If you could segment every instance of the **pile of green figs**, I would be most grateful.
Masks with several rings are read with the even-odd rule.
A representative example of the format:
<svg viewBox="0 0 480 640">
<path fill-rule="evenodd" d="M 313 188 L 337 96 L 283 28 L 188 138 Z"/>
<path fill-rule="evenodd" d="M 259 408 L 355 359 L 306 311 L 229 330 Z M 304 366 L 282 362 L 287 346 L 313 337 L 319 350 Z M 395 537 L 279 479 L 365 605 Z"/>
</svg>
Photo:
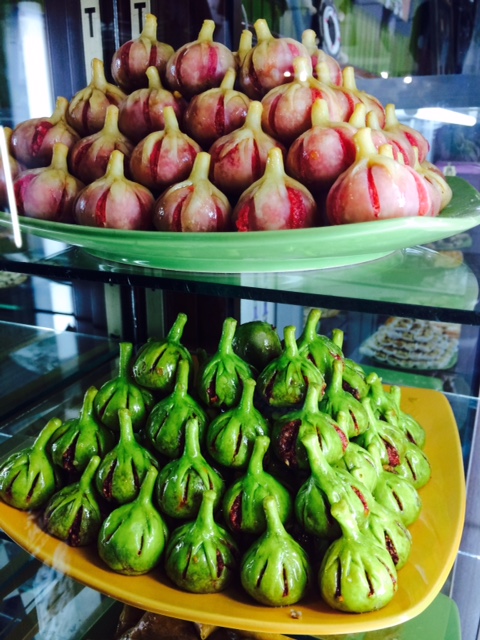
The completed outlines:
<svg viewBox="0 0 480 640">
<path fill-rule="evenodd" d="M 400 408 L 400 387 L 385 388 L 376 372 L 368 375 L 342 352 L 344 333 L 336 328 L 330 338 L 318 333 L 321 310 L 311 309 L 299 337 L 294 326 L 285 327 L 282 342 L 274 328 L 259 321 L 241 324 L 231 317 L 225 319 L 215 354 L 189 351 L 181 342 L 187 316 L 180 312 L 164 339 L 151 339 L 136 351 L 131 343 L 121 342 L 118 374 L 98 388 L 89 387 L 77 417 L 63 421 L 51 419 L 41 431 L 32 446 L 10 455 L 0 466 L 0 498 L 17 509 L 37 511 L 43 530 L 73 546 L 96 545 L 101 563 L 121 574 L 140 575 L 157 568 L 178 588 L 191 593 L 215 593 L 237 583 L 257 602 L 269 606 L 292 605 L 313 592 L 338 611 L 361 613 L 383 608 L 396 594 L 398 573 L 408 560 L 412 542 L 409 526 L 419 517 L 422 506 L 419 490 L 429 481 L 431 468 L 424 451 L 425 429 Z"/>
</svg>

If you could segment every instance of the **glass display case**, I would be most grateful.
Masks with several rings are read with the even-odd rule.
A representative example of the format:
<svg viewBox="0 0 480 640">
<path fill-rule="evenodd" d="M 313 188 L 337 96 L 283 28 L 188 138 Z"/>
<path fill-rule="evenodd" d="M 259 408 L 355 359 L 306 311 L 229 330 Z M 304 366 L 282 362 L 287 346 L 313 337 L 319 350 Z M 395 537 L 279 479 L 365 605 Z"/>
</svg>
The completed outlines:
<svg viewBox="0 0 480 640">
<path fill-rule="evenodd" d="M 286 249 L 272 240 L 242 268 L 242 249 L 232 257 L 232 269 L 205 268 L 216 261 L 226 247 L 206 248 L 202 241 L 173 249 L 171 260 L 183 259 L 183 270 L 150 263 L 151 239 L 137 243 L 142 259 L 125 259 L 115 232 L 109 237 L 109 249 L 94 237 L 94 245 L 85 247 L 80 230 L 57 236 L 25 219 L 21 248 L 13 243 L 8 212 L 2 215 L 0 305 L 1 351 L 0 460 L 30 443 L 53 415 L 65 421 L 78 414 L 86 389 L 100 385 L 117 371 L 118 342 L 131 341 L 137 348 L 153 336 L 164 336 L 180 311 L 189 317 L 183 340 L 191 350 L 215 351 L 226 316 L 242 322 L 260 319 L 275 325 L 280 335 L 293 324 L 300 333 L 310 309 L 321 308 L 320 333 L 330 336 L 339 328 L 344 334 L 343 352 L 367 372 L 378 372 L 384 383 L 425 392 L 436 417 L 444 399 L 452 410 L 458 435 L 460 462 L 440 468 L 442 477 L 466 478 L 466 511 L 462 539 L 452 567 L 425 608 L 394 622 L 355 628 L 355 621 L 315 636 L 319 638 L 424 640 L 476 640 L 480 614 L 476 593 L 480 583 L 477 484 L 478 433 L 480 365 L 480 262 L 478 221 L 480 199 L 468 192 L 466 208 L 473 221 L 462 229 L 400 242 L 393 226 L 372 241 L 349 232 L 337 248 L 354 256 L 338 267 L 330 253 L 329 262 L 302 268 L 295 245 Z M 357 86 L 386 104 L 394 103 L 399 120 L 422 132 L 430 144 L 429 159 L 450 176 L 458 177 L 476 189 L 480 187 L 477 122 L 479 107 L 477 2 L 464 2 L 331 0 L 170 2 L 166 0 L 139 2 L 79 0 L 63 5 L 46 0 L 39 2 L 6 2 L 1 5 L 2 58 L 1 124 L 14 128 L 20 122 L 52 113 L 58 96 L 72 97 L 90 81 L 92 57 L 108 62 L 122 43 L 139 36 L 147 13 L 158 16 L 158 39 L 177 48 L 196 37 L 205 18 L 216 21 L 216 38 L 235 51 L 242 31 L 265 16 L 274 34 L 301 38 L 303 29 L 314 28 L 319 43 L 343 66 L 355 66 Z M 42 554 L 21 548 L 7 533 L 0 532 L 0 640 L 23 638 L 71 640 L 126 637 L 127 626 L 143 627 L 156 639 L 154 621 L 132 597 L 116 597 L 99 583 L 70 576 L 61 560 L 41 562 Z M 401 322 L 409 323 L 410 342 L 392 345 L 391 330 Z M 208 637 L 208 628 L 173 629 L 170 637 Z M 435 529 L 427 562 L 435 568 Z M 287 638 L 309 636 L 287 625 Z M 264 633 L 278 628 L 259 625 Z"/>
</svg>

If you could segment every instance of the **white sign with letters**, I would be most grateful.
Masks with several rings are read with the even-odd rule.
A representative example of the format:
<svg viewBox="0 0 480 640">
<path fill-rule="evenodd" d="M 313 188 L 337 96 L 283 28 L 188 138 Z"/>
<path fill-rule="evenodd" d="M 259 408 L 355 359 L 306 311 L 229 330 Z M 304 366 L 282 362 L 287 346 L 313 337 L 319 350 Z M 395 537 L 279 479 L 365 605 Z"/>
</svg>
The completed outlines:
<svg viewBox="0 0 480 640">
<path fill-rule="evenodd" d="M 85 63 L 87 82 L 91 81 L 91 63 L 93 58 L 97 58 L 103 61 L 103 53 L 100 10 L 99 0 L 80 0 L 82 19 L 82 27 Z"/>
<path fill-rule="evenodd" d="M 150 0 L 130 0 L 131 28 L 131 38 L 134 39 L 138 38 L 143 28 L 145 20 L 145 15 L 151 12 L 151 5 Z"/>
</svg>

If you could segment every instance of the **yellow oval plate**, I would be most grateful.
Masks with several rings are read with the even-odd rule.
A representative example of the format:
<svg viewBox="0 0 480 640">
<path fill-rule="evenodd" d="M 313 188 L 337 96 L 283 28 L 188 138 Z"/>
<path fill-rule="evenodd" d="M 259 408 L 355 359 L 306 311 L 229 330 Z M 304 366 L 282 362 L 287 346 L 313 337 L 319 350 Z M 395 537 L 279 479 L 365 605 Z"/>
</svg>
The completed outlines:
<svg viewBox="0 0 480 640">
<path fill-rule="evenodd" d="M 413 545 L 410 561 L 399 573 L 399 588 L 393 600 L 384 609 L 368 614 L 346 614 L 335 611 L 324 604 L 316 592 L 294 607 L 270 608 L 255 603 L 239 589 L 232 588 L 220 594 L 202 595 L 184 593 L 172 586 L 160 569 L 140 577 L 129 577 L 116 574 L 104 567 L 94 547 L 74 549 L 44 533 L 39 527 L 35 515 L 22 512 L 0 503 L 0 525 L 13 540 L 40 560 L 86 585 L 119 600 L 146 610 L 196 622 L 252 631 L 289 634 L 343 634 L 374 630 L 401 624 L 421 613 L 430 605 L 442 588 L 454 563 L 461 539 L 465 514 L 465 482 L 461 446 L 456 422 L 448 400 L 442 393 L 429 389 L 403 388 L 402 393 L 402 408 L 418 420 L 427 431 L 426 453 L 432 464 L 432 479 L 420 492 L 424 506 L 419 520 L 411 527 Z"/>
</svg>

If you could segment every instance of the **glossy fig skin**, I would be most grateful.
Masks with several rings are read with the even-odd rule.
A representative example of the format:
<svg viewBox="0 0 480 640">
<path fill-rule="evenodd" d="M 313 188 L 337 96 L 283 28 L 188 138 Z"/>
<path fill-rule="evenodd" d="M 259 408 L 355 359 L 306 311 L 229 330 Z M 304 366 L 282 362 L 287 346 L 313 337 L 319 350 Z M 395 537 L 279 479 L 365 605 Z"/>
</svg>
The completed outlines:
<svg viewBox="0 0 480 640">
<path fill-rule="evenodd" d="M 172 107 L 179 122 L 182 121 L 186 105 L 185 100 L 179 95 L 171 92 L 162 86 L 158 70 L 154 67 L 149 67 L 146 72 L 148 79 L 148 87 L 135 90 L 131 93 L 119 104 L 119 128 L 133 143 L 138 143 L 150 133 L 164 129 L 165 125 L 164 109 L 168 106 Z"/>
<path fill-rule="evenodd" d="M 54 112 L 50 117 L 29 119 L 18 124 L 10 134 L 9 147 L 14 158 L 25 168 L 35 168 L 48 166 L 52 161 L 54 143 L 63 143 L 70 149 L 81 137 L 74 128 L 68 124 L 66 117 L 69 104 L 68 99 L 58 96 Z"/>
<path fill-rule="evenodd" d="M 240 128 L 216 140 L 210 148 L 211 162 L 210 177 L 213 183 L 223 192 L 234 200 L 238 197 L 264 174 L 270 149 L 277 147 L 281 149 L 283 155 L 286 155 L 286 149 L 282 144 L 263 131 L 261 121 L 263 106 L 259 101 L 252 101 L 249 106 L 245 122 Z"/>
<path fill-rule="evenodd" d="M 92 456 L 79 481 L 63 487 L 51 497 L 45 508 L 43 515 L 43 520 L 46 531 L 51 535 L 64 541 L 72 547 L 85 546 L 96 540 L 103 518 L 98 499 L 99 497 L 94 486 L 94 476 L 100 462 L 100 456 Z"/>
<path fill-rule="evenodd" d="M 390 103 L 385 106 L 385 117 L 384 128 L 386 132 L 398 135 L 405 140 L 405 143 L 417 149 L 418 153 L 418 161 L 421 165 L 426 159 L 430 149 L 430 144 L 426 138 L 418 131 L 409 126 L 399 122 L 395 110 L 395 105 Z"/>
<path fill-rule="evenodd" d="M 24 171 L 18 174 L 14 181 L 14 193 L 19 215 L 44 220 L 70 223 L 75 221 L 73 212 L 76 198 L 86 185 L 70 173 L 67 164 L 68 147 L 62 143 L 55 143 L 53 150 L 52 160 L 49 166 Z"/>
<path fill-rule="evenodd" d="M 110 156 L 105 175 L 86 186 L 77 196 L 74 208 L 74 216 L 78 224 L 95 227 L 115 229 L 134 230 L 148 230 L 152 228 L 152 213 L 154 201 L 153 194 L 145 187 L 126 178 L 124 174 L 124 156 L 120 151 L 114 150 Z"/>
<path fill-rule="evenodd" d="M 264 19 L 258 19 L 254 24 L 257 40 L 257 44 L 245 52 L 239 71 L 239 83 L 243 91 L 253 100 L 260 100 L 273 88 L 291 81 L 294 73 L 293 64 L 293 59 L 300 56 L 310 60 L 309 54 L 305 46 L 292 38 L 273 38 L 267 23 Z"/>
<path fill-rule="evenodd" d="M 106 110 L 104 125 L 102 129 L 98 132 L 82 138 L 74 144 L 69 153 L 68 162 L 71 173 L 86 185 L 101 178 L 105 175 L 111 153 L 115 150 L 121 151 L 127 160 L 131 155 L 134 148 L 134 143 L 118 130 L 118 107 L 114 105 L 109 105 Z"/>
<path fill-rule="evenodd" d="M 173 107 L 166 106 L 164 112 L 165 128 L 160 131 L 153 132 L 148 135 L 135 146 L 130 159 L 130 169 L 133 179 L 155 192 L 162 192 L 172 185 L 182 182 L 188 178 L 193 168 L 195 158 L 202 149 L 198 143 L 180 129 Z"/>
<path fill-rule="evenodd" d="M 316 71 L 317 65 L 321 63 L 325 65 L 328 70 L 328 75 L 326 78 L 331 85 L 340 86 L 343 84 L 342 70 L 338 61 L 317 46 L 317 33 L 312 29 L 306 29 L 302 34 L 302 43 L 306 48 L 311 58 L 314 77 L 316 77 Z"/>
<path fill-rule="evenodd" d="M 233 53 L 224 45 L 213 40 L 215 25 L 213 20 L 206 19 L 203 23 L 197 40 L 185 44 L 172 54 L 166 65 L 166 77 L 167 83 L 171 90 L 180 92 L 184 97 L 188 99 L 199 93 L 220 85 L 226 73 L 229 68 L 236 68 L 236 62 Z"/>
<path fill-rule="evenodd" d="M 62 426 L 61 420 L 53 417 L 42 429 L 32 445 L 10 455 L 0 466 L 0 497 L 5 503 L 22 510 L 36 509 L 44 506 L 53 494 L 60 488 L 61 480 L 58 470 L 54 465 L 49 451 L 51 440 L 55 434 Z"/>
<path fill-rule="evenodd" d="M 89 84 L 74 95 L 68 106 L 66 114 L 66 120 L 77 132 L 82 137 L 95 133 L 101 130 L 104 125 L 107 107 L 112 103 L 118 107 L 127 95 L 120 88 L 106 80 L 103 62 L 97 58 L 92 59 L 92 78 Z"/>
<path fill-rule="evenodd" d="M 124 92 L 129 93 L 137 89 L 149 86 L 146 75 L 147 67 L 153 66 L 157 69 L 161 77 L 164 78 L 167 61 L 174 52 L 173 46 L 157 40 L 157 17 L 152 14 L 146 14 L 143 28 L 139 37 L 128 41 L 122 44 L 112 57 L 111 68 L 112 77 Z"/>
<path fill-rule="evenodd" d="M 240 197 L 232 213 L 232 217 L 237 230 L 242 232 L 247 231 L 281 230 L 314 227 L 317 222 L 317 205 L 311 193 L 300 183 L 287 175 L 284 170 L 282 153 L 279 148 L 275 147 L 269 151 L 264 175 L 247 189 Z"/>
<path fill-rule="evenodd" d="M 191 173 L 186 180 L 170 187 L 160 195 L 154 203 L 153 212 L 153 221 L 156 229 L 160 231 L 189 232 L 213 232 L 230 230 L 231 224 L 231 206 L 228 198 L 209 180 L 209 171 L 211 159 L 209 153 L 201 151 L 195 158 Z"/>
<path fill-rule="evenodd" d="M 247 115 L 250 99 L 243 93 L 234 88 L 236 76 L 235 69 L 230 68 L 225 75 L 220 86 L 198 94 L 191 99 L 185 112 L 184 123 L 185 131 L 201 145 L 206 151 L 219 138 L 243 126 Z"/>
</svg>

